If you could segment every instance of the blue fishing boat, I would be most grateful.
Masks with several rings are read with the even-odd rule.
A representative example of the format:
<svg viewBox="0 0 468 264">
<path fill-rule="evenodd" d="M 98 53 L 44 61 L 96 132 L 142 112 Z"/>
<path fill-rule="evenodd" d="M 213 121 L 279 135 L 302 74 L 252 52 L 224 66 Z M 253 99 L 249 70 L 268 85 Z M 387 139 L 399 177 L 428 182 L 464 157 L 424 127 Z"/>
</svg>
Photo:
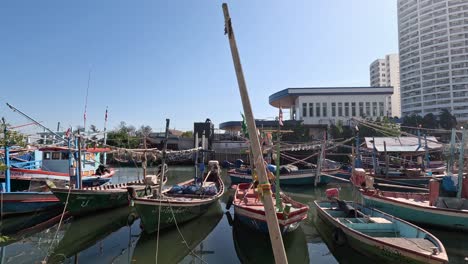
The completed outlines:
<svg viewBox="0 0 468 264">
<path fill-rule="evenodd" d="M 280 185 L 311 185 L 315 184 L 316 173 L 316 169 L 299 169 L 283 172 L 280 169 Z M 229 176 L 232 184 L 245 183 L 249 183 L 253 181 L 251 170 L 244 168 L 239 169 L 232 169 L 227 172 Z M 332 178 L 321 175 L 318 185 L 324 185 L 328 184 Z M 328 174 L 332 175 L 335 173 L 340 171 L 340 169 L 322 169 L 322 174 Z"/>
<path fill-rule="evenodd" d="M 391 263 L 448 263 L 448 259 L 446 251 L 442 243 L 434 236 L 427 231 L 393 216 L 368 207 L 352 202 L 348 202 L 337 200 L 330 201 L 314 201 L 318 216 L 328 224 L 333 226 L 334 230 L 332 235 L 334 243 L 342 246 L 346 244 L 365 255 Z"/>
</svg>

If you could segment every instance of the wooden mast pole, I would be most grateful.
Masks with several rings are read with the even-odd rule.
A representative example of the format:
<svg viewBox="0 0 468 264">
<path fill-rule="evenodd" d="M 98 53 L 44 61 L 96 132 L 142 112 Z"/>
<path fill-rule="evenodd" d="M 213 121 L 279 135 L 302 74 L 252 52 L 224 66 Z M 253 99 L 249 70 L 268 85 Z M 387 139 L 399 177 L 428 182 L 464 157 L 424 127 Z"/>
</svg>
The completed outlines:
<svg viewBox="0 0 468 264">
<path fill-rule="evenodd" d="M 263 189 L 263 202 L 265 209 L 265 214 L 274 255 L 276 263 L 288 263 L 281 234 L 272 196 L 271 189 L 266 173 L 266 170 L 261 150 L 255 122 L 245 81 L 233 30 L 227 4 L 223 2 L 222 6 L 225 20 L 225 32 L 228 36 L 230 46 L 236 74 L 244 111 L 250 136 L 251 146 L 255 167 L 261 185 Z"/>
</svg>

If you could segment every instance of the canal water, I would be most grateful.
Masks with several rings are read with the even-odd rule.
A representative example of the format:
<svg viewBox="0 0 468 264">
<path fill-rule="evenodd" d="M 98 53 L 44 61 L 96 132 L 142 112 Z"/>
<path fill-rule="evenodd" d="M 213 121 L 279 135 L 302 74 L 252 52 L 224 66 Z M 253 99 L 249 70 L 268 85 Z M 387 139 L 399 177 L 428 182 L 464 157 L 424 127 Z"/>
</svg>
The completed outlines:
<svg viewBox="0 0 468 264">
<path fill-rule="evenodd" d="M 171 229 L 161 231 L 159 238 L 159 249 L 156 257 L 157 234 L 147 235 L 141 231 L 139 218 L 135 220 L 130 217 L 132 209 L 128 207 L 96 213 L 90 216 L 75 219 L 47 220 L 61 212 L 51 212 L 29 216 L 2 219 L 1 225 L 3 237 L 0 242 L 1 263 L 115 263 L 157 263 L 175 263 L 273 263 L 274 261 L 269 238 L 238 225 L 233 220 L 233 208 L 226 210 L 224 205 L 232 191 L 228 191 L 219 203 L 211 207 L 207 213 L 194 220 Z M 347 185 L 331 184 L 327 187 L 319 188 L 308 186 L 282 189 L 296 200 L 308 204 L 311 208 L 308 218 L 302 223 L 300 228 L 284 237 L 284 241 L 289 263 L 376 263 L 376 261 L 365 257 L 346 246 L 336 247 L 331 243 L 329 229 L 316 215 L 312 200 L 323 197 L 325 189 L 335 185 L 341 188 L 340 197 L 349 200 L 358 199 Z M 468 236 L 461 232 L 452 232 L 428 229 L 443 242 L 448 252 L 450 263 L 468 263 Z M 168 185 L 183 181 L 193 176 L 195 167 L 170 166 Z M 120 183 L 135 180 L 142 176 L 141 169 L 131 168 L 118 168 L 118 173 L 114 176 L 113 183 Z M 225 172 L 223 174 L 226 184 L 230 184 Z"/>
</svg>

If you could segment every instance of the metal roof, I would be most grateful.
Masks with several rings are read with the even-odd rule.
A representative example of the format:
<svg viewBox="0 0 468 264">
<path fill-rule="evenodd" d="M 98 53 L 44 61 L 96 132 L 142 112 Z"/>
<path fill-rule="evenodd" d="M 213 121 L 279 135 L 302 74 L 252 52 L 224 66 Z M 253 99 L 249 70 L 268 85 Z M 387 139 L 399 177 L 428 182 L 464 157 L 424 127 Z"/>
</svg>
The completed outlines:
<svg viewBox="0 0 468 264">
<path fill-rule="evenodd" d="M 425 142 L 424 137 L 421 137 L 421 145 L 419 148 L 418 137 L 375 137 L 375 147 L 378 152 L 384 152 L 384 141 L 386 145 L 387 152 L 425 152 Z M 443 147 L 443 145 L 439 143 L 436 138 L 432 136 L 428 136 L 427 139 L 428 149 L 439 149 Z M 365 137 L 366 148 L 373 149 L 373 137 Z"/>
</svg>

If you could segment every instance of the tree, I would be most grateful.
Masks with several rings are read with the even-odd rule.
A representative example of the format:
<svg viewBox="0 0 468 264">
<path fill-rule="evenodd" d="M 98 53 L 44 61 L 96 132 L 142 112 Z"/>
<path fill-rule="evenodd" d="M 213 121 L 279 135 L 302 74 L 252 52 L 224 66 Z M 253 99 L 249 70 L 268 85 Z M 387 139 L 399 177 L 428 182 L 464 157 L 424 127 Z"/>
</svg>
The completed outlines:
<svg viewBox="0 0 468 264">
<path fill-rule="evenodd" d="M 181 137 L 184 138 L 193 138 L 193 131 L 186 131 L 182 133 Z"/>
<path fill-rule="evenodd" d="M 457 123 L 456 117 L 452 115 L 448 109 L 442 109 L 439 114 L 439 123 L 441 127 L 447 130 L 449 130 L 456 127 Z"/>
<path fill-rule="evenodd" d="M 422 126 L 425 128 L 435 129 L 438 128 L 439 124 L 436 116 L 432 113 L 429 113 L 425 115 L 422 120 Z"/>
</svg>

